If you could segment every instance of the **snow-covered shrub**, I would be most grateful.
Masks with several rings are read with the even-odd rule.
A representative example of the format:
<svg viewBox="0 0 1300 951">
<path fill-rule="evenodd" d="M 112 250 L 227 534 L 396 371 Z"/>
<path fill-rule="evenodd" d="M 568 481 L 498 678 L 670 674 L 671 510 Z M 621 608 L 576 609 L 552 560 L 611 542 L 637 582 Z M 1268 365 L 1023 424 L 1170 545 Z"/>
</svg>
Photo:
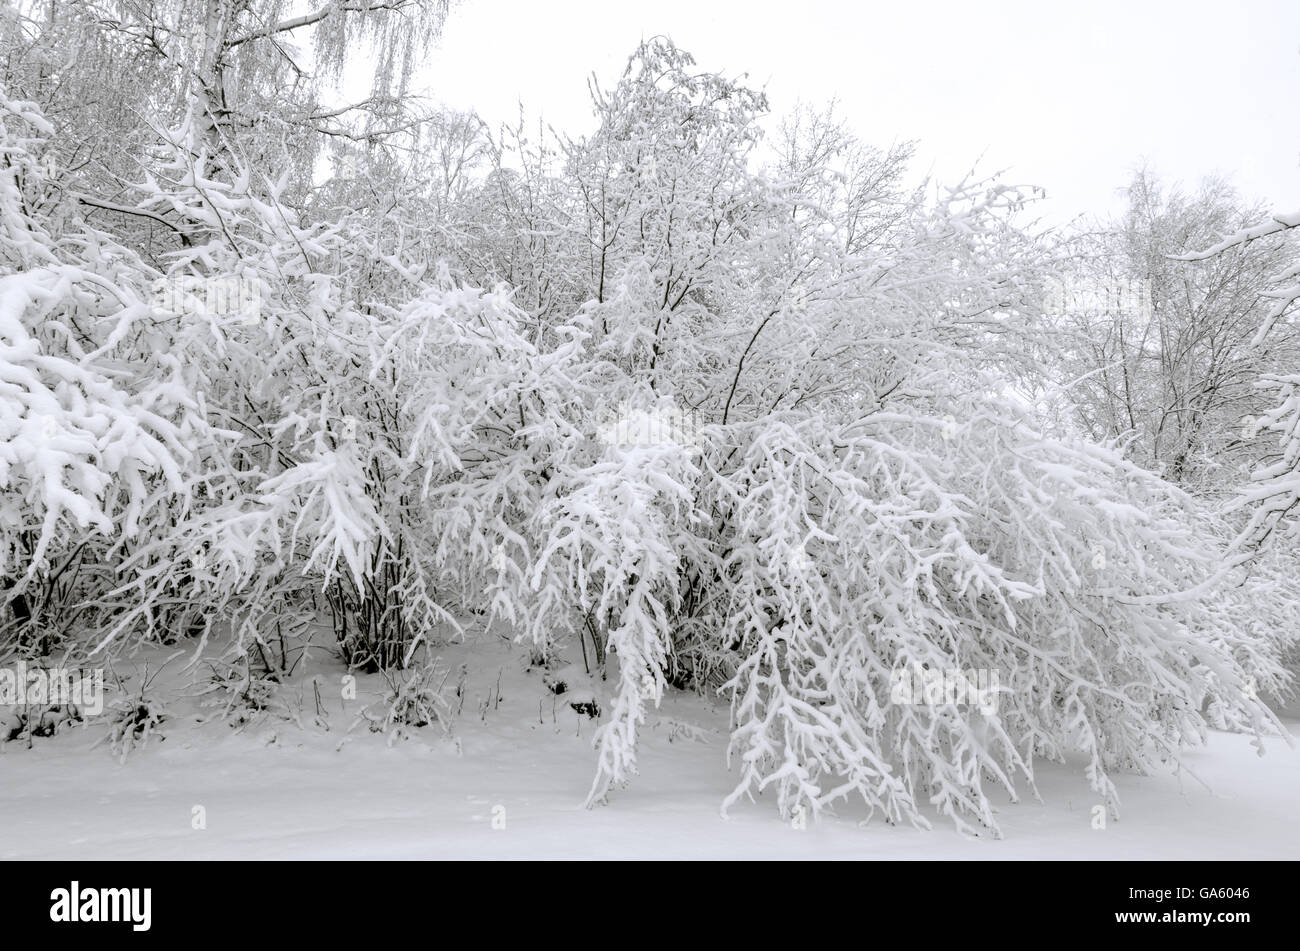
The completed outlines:
<svg viewBox="0 0 1300 951">
<path fill-rule="evenodd" d="M 1246 564 L 1235 567 L 1203 598 L 1205 607 L 1203 634 L 1234 658 L 1246 680 L 1242 698 L 1217 688 L 1217 678 L 1212 672 L 1208 676 L 1210 687 L 1201 703 L 1209 722 L 1214 728 L 1253 732 L 1256 725 L 1244 701 L 1262 697 L 1271 702 L 1285 704 L 1294 697 L 1300 682 L 1300 624 L 1296 624 L 1296 604 L 1300 602 L 1300 574 L 1295 553 L 1275 548 L 1263 550 Z"/>
<path fill-rule="evenodd" d="M 1300 373 L 1265 376 L 1257 385 L 1276 394 L 1276 402 L 1262 417 L 1251 422 L 1250 429 L 1275 441 L 1276 449 L 1269 454 L 1229 505 L 1229 511 L 1244 510 L 1249 514 L 1237 540 L 1237 546 L 1247 551 L 1256 550 L 1266 545 L 1275 534 L 1280 542 L 1295 538 L 1300 531 L 1296 513 L 1300 506 Z"/>
<path fill-rule="evenodd" d="M 537 513 L 537 523 L 545 528 L 529 584 L 550 603 L 545 630 L 534 628 L 534 637 L 576 632 L 576 624 L 592 617 L 607 651 L 618 656 L 618 685 L 609 718 L 597 735 L 598 771 L 590 796 L 593 802 L 603 797 L 611 784 L 624 781 L 633 770 L 635 744 L 647 702 L 659 703 L 669 665 L 673 617 L 678 613 L 684 565 L 708 560 L 702 537 L 709 514 L 700 508 L 693 486 L 699 475 L 696 448 L 668 441 L 609 443 L 593 464 L 565 472 L 565 482 Z"/>
<path fill-rule="evenodd" d="M 93 700 L 81 693 L 90 682 L 90 671 L 76 670 L 69 666 L 70 658 L 66 653 L 59 662 L 52 663 L 27 661 L 27 665 L 18 670 L 60 671 L 59 676 L 85 678 L 80 685 L 72 686 L 71 680 L 66 681 L 71 689 L 53 687 L 49 681 L 33 689 L 31 684 L 17 682 L 18 697 L 0 705 L 0 744 L 24 740 L 27 747 L 31 748 L 35 737 L 51 737 L 68 728 L 86 723 L 88 711 L 82 707 Z"/>
<path fill-rule="evenodd" d="M 1176 761 L 1180 744 L 1202 737 L 1199 699 L 1216 685 L 1235 700 L 1256 729 L 1275 722 L 1266 709 L 1241 694 L 1247 676 L 1220 636 L 1211 636 L 1204 603 L 1188 591 L 1214 571 L 1212 540 L 1195 535 L 1176 491 L 1106 449 L 1047 440 L 1011 407 L 993 402 L 973 409 L 953 433 L 942 418 L 878 414 L 838 428 L 815 422 L 756 425 L 736 471 L 717 474 L 715 507 L 728 517 L 724 545 L 729 592 L 709 618 L 740 658 L 729 687 L 735 720 L 731 749 L 743 779 L 728 801 L 773 785 L 783 811 L 817 811 L 840 798 L 855 795 L 890 821 L 924 821 L 920 811 L 930 805 L 965 828 L 969 819 L 996 830 L 984 785 L 993 781 L 1014 795 L 1018 776 L 1032 786 L 1035 757 L 1061 758 L 1073 748 L 1088 754 L 1088 776 L 1099 796 L 1116 805 L 1110 771 Z M 994 670 L 1001 686 L 993 714 L 972 706 L 891 704 L 892 678 L 915 665 L 938 671 Z"/>
<path fill-rule="evenodd" d="M 146 268 L 109 236 L 77 224 L 75 214 L 57 196 L 38 219 L 30 213 L 44 174 L 35 153 L 52 130 L 32 104 L 8 100 L 0 91 L 0 147 L 6 160 L 0 172 L 0 377 L 6 381 L 0 418 L 0 560 L 5 578 L 4 600 L 18 626 L 44 625 L 60 638 L 70 623 L 98 620 L 81 609 L 85 566 L 110 561 L 113 543 L 129 542 L 183 490 L 194 420 L 180 365 L 162 352 L 134 372 L 122 367 L 123 342 L 150 319 L 150 306 L 141 293 Z M 99 571 L 91 589 L 102 594 L 112 571 Z M 52 221 L 59 234 L 45 228 Z"/>
<path fill-rule="evenodd" d="M 49 704 L 23 703 L 6 712 L 4 719 L 0 719 L 0 742 L 13 742 L 24 738 L 29 749 L 34 737 L 51 737 L 65 728 L 85 722 L 81 713 L 75 706 L 68 704 Z"/>
<path fill-rule="evenodd" d="M 412 730 L 437 725 L 445 735 L 450 734 L 452 727 L 452 705 L 447 695 L 447 686 L 450 670 L 435 659 L 414 666 L 404 671 L 382 671 L 388 688 L 379 699 L 362 710 L 357 722 L 366 722 L 370 731 L 384 735 L 388 745 L 410 738 Z"/>
<path fill-rule="evenodd" d="M 282 686 L 281 677 L 275 672 L 254 665 L 249 654 L 245 653 L 230 660 L 222 659 L 205 662 L 208 672 L 202 684 L 193 691 L 193 696 L 200 698 L 201 705 L 214 711 L 211 717 L 223 720 L 238 728 L 246 725 L 255 718 L 274 708 L 288 717 L 287 707 L 278 702 L 278 693 Z"/>
<path fill-rule="evenodd" d="M 135 692 L 127 692 L 122 681 L 118 680 L 119 696 L 115 697 L 107 706 L 108 731 L 105 737 L 112 753 L 124 763 L 130 754 L 145 747 L 151 738 L 166 739 L 159 728 L 170 716 L 166 706 L 153 688 L 154 681 L 161 668 L 150 675 L 147 664 Z"/>
</svg>

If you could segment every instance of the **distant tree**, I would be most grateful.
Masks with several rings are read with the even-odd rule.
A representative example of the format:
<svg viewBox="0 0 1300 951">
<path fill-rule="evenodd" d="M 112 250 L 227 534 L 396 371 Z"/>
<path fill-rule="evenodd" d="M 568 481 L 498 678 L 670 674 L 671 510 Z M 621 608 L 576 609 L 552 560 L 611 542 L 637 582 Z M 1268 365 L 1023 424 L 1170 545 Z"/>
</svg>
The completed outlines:
<svg viewBox="0 0 1300 951">
<path fill-rule="evenodd" d="M 1295 305 L 1300 299 L 1300 265 L 1293 256 L 1287 265 L 1273 274 L 1268 286 L 1260 291 L 1266 312 L 1254 328 L 1250 346 L 1263 353 L 1283 347 L 1291 358 L 1277 370 L 1261 372 L 1254 382 L 1261 399 L 1271 400 L 1260 414 L 1246 422 L 1245 438 L 1272 442 L 1269 450 L 1259 461 L 1249 484 L 1241 489 L 1235 504 L 1250 514 L 1233 547 L 1245 558 L 1278 538 L 1295 538 L 1300 524 L 1300 430 L 1300 375 L 1293 368 L 1300 364 L 1300 358 L 1287 346 L 1298 332 Z M 1213 262 L 1226 256 L 1246 254 L 1300 228 L 1300 211 L 1292 214 L 1276 214 L 1262 222 L 1236 231 L 1217 243 L 1181 257 L 1191 262 Z"/>
<path fill-rule="evenodd" d="M 1092 438 L 1124 441 L 1132 458 L 1178 484 L 1212 494 L 1227 491 L 1264 449 L 1250 422 L 1266 410 L 1266 396 L 1255 386 L 1261 375 L 1283 370 L 1300 356 L 1300 328 L 1278 327 L 1263 347 L 1259 334 L 1272 321 L 1265 293 L 1274 275 L 1295 259 L 1294 250 L 1277 237 L 1193 258 L 1186 255 L 1260 215 L 1221 180 L 1207 180 L 1191 195 L 1163 185 L 1145 170 L 1129 185 L 1129 207 L 1121 219 L 1099 225 L 1075 237 L 1049 306 L 1070 338 L 1060 375 L 1075 382 L 1070 391 L 1080 424 Z"/>
</svg>

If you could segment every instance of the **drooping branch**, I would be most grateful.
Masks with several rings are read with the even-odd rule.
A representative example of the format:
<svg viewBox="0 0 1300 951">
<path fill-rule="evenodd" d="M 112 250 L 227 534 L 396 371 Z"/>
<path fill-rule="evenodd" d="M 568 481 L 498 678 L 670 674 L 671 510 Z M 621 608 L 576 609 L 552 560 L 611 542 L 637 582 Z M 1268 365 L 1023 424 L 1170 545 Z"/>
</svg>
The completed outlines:
<svg viewBox="0 0 1300 951">
<path fill-rule="evenodd" d="M 246 34 L 231 39 L 225 44 L 228 49 L 281 33 L 288 32 L 316 24 L 337 13 L 345 13 L 349 12 L 364 13 L 387 10 L 394 11 L 410 6 L 415 0 L 393 0 L 386 3 L 331 3 L 315 11 L 254 30 Z"/>
</svg>

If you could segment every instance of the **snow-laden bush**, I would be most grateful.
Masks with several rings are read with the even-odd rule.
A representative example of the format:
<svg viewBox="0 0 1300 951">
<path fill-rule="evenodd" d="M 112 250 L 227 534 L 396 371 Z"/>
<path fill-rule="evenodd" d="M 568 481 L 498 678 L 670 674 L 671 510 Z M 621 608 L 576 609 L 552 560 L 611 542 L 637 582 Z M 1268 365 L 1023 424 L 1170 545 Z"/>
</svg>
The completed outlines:
<svg viewBox="0 0 1300 951">
<path fill-rule="evenodd" d="M 4 600 L 18 625 L 63 623 L 48 610 L 33 612 L 33 587 L 45 585 L 45 596 L 35 596 L 38 609 L 49 608 L 51 580 L 90 573 L 114 544 L 130 544 L 183 487 L 192 452 L 194 419 L 181 364 L 163 350 L 143 365 L 122 362 L 122 341 L 151 320 L 150 305 L 140 290 L 145 267 L 107 235 L 73 224 L 58 200 L 38 218 L 30 212 L 44 200 L 42 166 L 35 156 L 50 128 L 32 104 L 9 100 L 0 93 L 0 145 L 5 161 L 0 173 L 0 410 L 0 571 L 5 577 Z M 73 610 L 76 592 L 64 591 L 57 599 L 64 609 Z M 55 234 L 43 227 L 46 220 L 58 226 Z"/>
<path fill-rule="evenodd" d="M 968 183 L 934 197 L 854 190 L 836 171 L 834 150 L 794 151 L 768 175 L 751 171 L 763 98 L 718 75 L 693 73 L 690 57 L 658 40 L 642 46 L 619 87 L 598 101 L 599 134 L 565 146 L 562 165 L 535 164 L 465 190 L 486 227 L 456 233 L 458 260 L 490 290 L 453 277 L 403 197 L 326 219 L 284 172 L 273 176 L 196 114 L 156 136 L 116 213 L 167 228 L 168 249 L 90 226 L 67 189 L 45 189 L 37 157 L 54 132 L 32 105 L 4 101 L 0 186 L 0 527 L 7 601 L 22 650 L 74 636 L 95 652 L 196 636 L 248 659 L 315 615 L 331 618 L 345 664 L 386 676 L 391 690 L 371 716 L 382 733 L 449 720 L 444 671 L 426 661 L 467 615 L 505 626 L 542 657 L 589 637 L 609 693 L 583 702 L 600 713 L 592 804 L 633 775 L 644 718 L 670 685 L 722 690 L 731 702 L 735 789 L 726 803 L 772 788 L 782 812 L 819 811 L 852 796 L 889 821 L 925 822 L 933 810 L 964 828 L 996 828 L 989 789 L 1033 789 L 1034 761 L 1082 750 L 1091 787 L 1114 808 L 1114 771 L 1177 762 L 1180 746 L 1202 739 L 1206 719 L 1260 732 L 1276 724 L 1254 691 L 1284 687 L 1272 614 L 1282 602 L 1226 592 L 1220 531 L 1192 500 L 1106 446 L 1044 434 L 1022 395 L 1042 382 L 1030 289 L 1042 275 L 1040 246 L 1014 219 L 1026 193 L 992 182 Z M 270 703 L 278 661 L 219 670 L 213 695 L 237 717 Z M 976 701 L 898 691 L 901 679 L 974 671 L 997 679 Z M 160 721 L 144 693 L 119 707 L 113 741 L 123 756 Z M 54 578 L 76 578 L 36 601 L 24 593 Z M 844 181 L 816 199 L 802 181 Z M 878 237 L 863 241 L 855 223 L 880 219 Z"/>
<path fill-rule="evenodd" d="M 436 660 L 430 660 L 402 672 L 384 671 L 387 688 L 383 695 L 359 714 L 356 723 L 365 722 L 371 732 L 383 734 L 389 747 L 399 740 L 409 739 L 412 730 L 437 725 L 446 736 L 451 733 L 453 713 L 447 682 L 451 671 Z"/>
<path fill-rule="evenodd" d="M 608 723 L 597 733 L 598 771 L 591 793 L 592 802 L 603 797 L 611 783 L 624 780 L 633 768 L 637 733 L 647 702 L 660 702 L 672 647 L 670 633 L 681 606 L 682 578 L 688 565 L 707 561 L 708 515 L 696 490 L 699 473 L 696 447 L 659 436 L 653 442 L 638 433 L 634 415 L 627 436 L 610 440 L 592 464 L 564 472 L 565 481 L 539 509 L 535 522 L 542 536 L 529 581 L 543 609 L 536 617 L 548 626 L 532 628 L 534 639 L 575 631 L 579 618 L 591 621 L 606 652 L 617 656 L 618 684 Z"/>
<path fill-rule="evenodd" d="M 741 775 L 731 801 L 772 787 L 783 812 L 818 811 L 853 796 L 890 821 L 924 822 L 930 807 L 965 828 L 997 829 L 986 789 L 1033 787 L 1034 761 L 1083 750 L 1097 796 L 1116 809 L 1113 771 L 1177 763 L 1180 746 L 1205 738 L 1201 707 L 1208 696 L 1256 732 L 1277 724 L 1255 696 L 1251 677 L 1278 675 L 1269 639 L 1194 590 L 1215 571 L 1216 539 L 1198 529 L 1194 502 L 1107 448 L 1046 438 L 1017 404 L 987 397 L 938 416 L 881 411 L 842 425 L 796 414 L 699 431 L 689 445 L 667 439 L 651 444 L 613 444 L 537 515 L 548 531 L 530 578 L 542 601 L 566 606 L 546 617 L 552 637 L 560 618 L 596 617 L 618 666 L 611 717 L 597 733 L 598 767 L 592 802 L 634 773 L 637 730 L 648 706 L 658 703 L 675 653 L 708 654 L 723 671 L 734 714 L 730 756 Z M 917 668 L 938 672 L 984 671 L 997 679 L 993 701 L 898 702 L 898 677 Z"/>
<path fill-rule="evenodd" d="M 1250 422 L 1251 434 L 1259 433 L 1275 440 L 1276 449 L 1268 455 L 1230 504 L 1230 510 L 1243 509 L 1249 514 L 1237 540 L 1238 546 L 1248 551 L 1264 547 L 1276 533 L 1281 542 L 1296 537 L 1300 530 L 1296 512 L 1300 507 L 1300 373 L 1265 376 L 1257 385 L 1274 393 L 1277 401 L 1261 418 Z"/>
<path fill-rule="evenodd" d="M 140 677 L 138 689 L 128 692 L 121 678 L 117 678 L 118 695 L 108 705 L 106 716 L 108 723 L 108 732 L 98 743 L 106 740 L 112 753 L 123 763 L 135 752 L 147 746 L 151 738 L 156 738 L 161 742 L 166 738 L 160 727 L 171 717 L 167 707 L 155 686 L 155 681 L 162 668 L 157 668 L 151 675 L 147 663 Z"/>
<path fill-rule="evenodd" d="M 1185 502 L 1158 480 L 1099 447 L 1049 441 L 1009 406 L 994 402 L 973 406 L 954 429 L 950 420 L 884 413 L 834 428 L 816 421 L 762 426 L 742 449 L 738 468 L 717 475 L 715 508 L 730 515 L 722 537 L 729 589 L 709 619 L 740 657 L 729 687 L 735 720 L 731 751 L 743 778 L 730 799 L 773 785 L 783 811 L 816 811 L 842 797 L 856 796 L 889 821 L 919 820 L 927 804 L 964 827 L 968 818 L 996 829 L 985 785 L 1002 785 L 1014 796 L 1019 775 L 1032 787 L 1034 757 L 1061 759 L 1073 748 L 1087 753 L 1089 780 L 1100 797 L 1115 807 L 1110 771 L 1176 760 L 1178 747 L 1204 732 L 1196 710 L 1212 673 L 1227 696 L 1237 697 L 1245 679 L 1229 648 L 1205 631 L 1205 606 L 1195 597 L 1179 597 L 1215 567 L 1203 539 L 1186 527 Z M 982 703 L 892 703 L 897 677 L 918 667 L 935 672 L 986 671 L 999 686 L 991 712 Z M 1275 721 L 1259 703 L 1245 703 L 1256 729 Z"/>
</svg>

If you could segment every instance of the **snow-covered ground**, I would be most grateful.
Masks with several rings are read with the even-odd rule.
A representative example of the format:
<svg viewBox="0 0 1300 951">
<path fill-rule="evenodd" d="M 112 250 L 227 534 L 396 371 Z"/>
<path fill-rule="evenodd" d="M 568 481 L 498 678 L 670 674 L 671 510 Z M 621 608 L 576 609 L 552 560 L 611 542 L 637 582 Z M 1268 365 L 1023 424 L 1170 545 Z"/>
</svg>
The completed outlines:
<svg viewBox="0 0 1300 951">
<path fill-rule="evenodd" d="M 0 746 L 0 859 L 264 858 L 959 858 L 1280 859 L 1300 857 L 1300 752 L 1280 738 L 1268 738 L 1261 758 L 1245 736 L 1212 732 L 1208 748 L 1188 752 L 1186 762 L 1210 788 L 1185 775 L 1121 776 L 1122 818 L 1093 829 L 1093 795 L 1078 765 L 1039 764 L 1040 803 L 1027 793 L 998 811 L 1004 839 L 964 838 L 939 818 L 931 831 L 869 823 L 850 805 L 802 830 L 780 820 L 770 796 L 737 805 L 725 821 L 718 810 L 735 777 L 725 767 L 726 709 L 724 704 L 673 691 L 650 717 L 640 752 L 640 777 L 593 811 L 582 806 L 593 774 L 592 723 L 567 706 L 583 694 L 580 686 L 557 698 L 542 683 L 543 672 L 526 670 L 526 652 L 497 641 L 443 650 L 452 670 L 465 658 L 473 665 L 452 740 L 431 727 L 391 746 L 363 726 L 347 733 L 359 709 L 380 690 L 379 677 L 360 677 L 357 701 L 339 699 L 340 675 L 323 652 L 312 657 L 315 672 L 294 678 L 291 693 L 314 713 L 312 677 L 319 683 L 329 717 L 328 731 L 267 715 L 238 730 L 223 722 L 197 723 L 201 708 L 181 695 L 184 657 L 169 666 L 157 684 L 173 709 L 161 740 L 119 762 L 101 740 L 108 728 L 103 717 L 49 739 Z M 194 829 L 195 807 L 202 807 L 206 828 Z M 1289 731 L 1300 737 L 1300 720 L 1286 720 Z"/>
</svg>

